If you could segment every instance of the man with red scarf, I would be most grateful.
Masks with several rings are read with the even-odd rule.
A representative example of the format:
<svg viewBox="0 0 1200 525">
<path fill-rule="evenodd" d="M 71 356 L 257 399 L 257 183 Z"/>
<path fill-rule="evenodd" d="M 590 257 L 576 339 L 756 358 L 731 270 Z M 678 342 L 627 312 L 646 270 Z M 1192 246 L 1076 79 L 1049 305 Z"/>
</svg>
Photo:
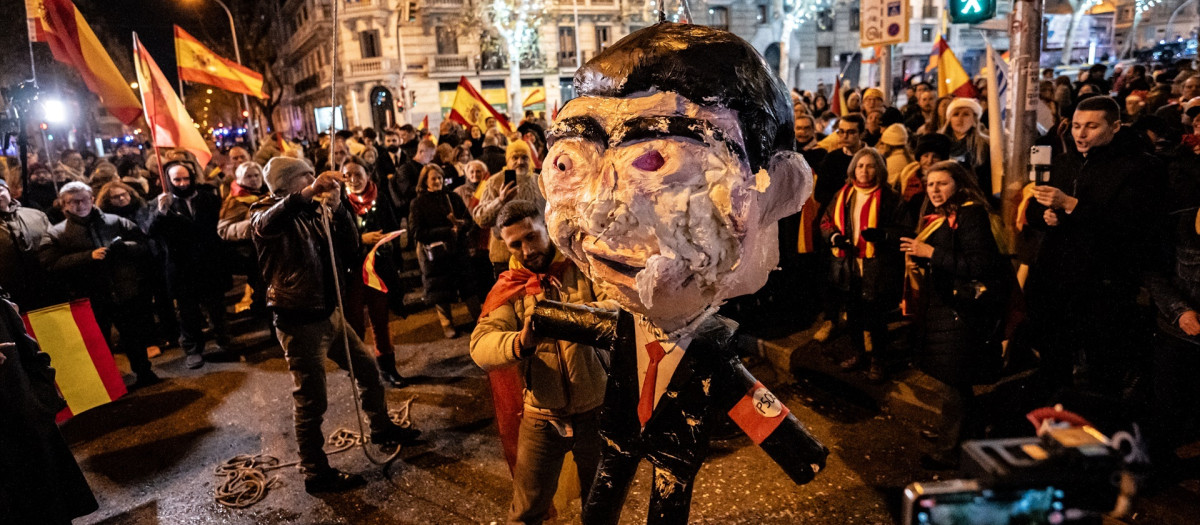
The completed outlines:
<svg viewBox="0 0 1200 525">
<path fill-rule="evenodd" d="M 249 212 L 252 205 L 270 195 L 263 181 L 263 169 L 257 162 L 245 161 L 234 168 L 235 179 L 229 184 L 229 192 L 222 205 L 217 226 L 217 231 L 222 240 L 229 244 L 231 257 L 231 269 L 235 275 L 245 275 L 252 290 L 251 312 L 258 315 L 266 316 L 265 285 L 251 238 L 251 229 Z M 231 159 L 237 150 L 242 148 L 232 148 Z"/>
<path fill-rule="evenodd" d="M 470 352 L 477 365 L 492 372 L 493 390 L 502 437 L 514 479 L 513 499 L 508 518 L 508 523 L 540 523 L 545 520 L 556 490 L 565 454 L 572 451 L 578 469 L 581 498 L 586 499 L 599 461 L 598 411 L 605 394 L 606 372 L 595 350 L 589 346 L 534 336 L 528 319 L 538 301 L 546 299 L 577 304 L 594 304 L 598 301 L 587 278 L 551 244 L 542 215 L 534 203 L 516 199 L 505 204 L 496 217 L 501 236 L 511 254 L 510 269 L 502 273 L 485 302 L 481 318 L 471 337 Z M 524 378 L 523 406 L 518 435 L 513 444 L 512 427 L 518 409 L 504 410 L 507 397 L 498 386 L 506 374 Z"/>
</svg>

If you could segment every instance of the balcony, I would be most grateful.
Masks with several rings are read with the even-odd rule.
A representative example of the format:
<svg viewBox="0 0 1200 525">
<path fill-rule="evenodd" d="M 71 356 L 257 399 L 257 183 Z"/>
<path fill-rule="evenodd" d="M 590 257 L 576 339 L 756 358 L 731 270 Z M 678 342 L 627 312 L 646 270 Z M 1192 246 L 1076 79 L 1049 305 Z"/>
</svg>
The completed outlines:
<svg viewBox="0 0 1200 525">
<path fill-rule="evenodd" d="M 397 67 L 390 58 L 380 57 L 369 58 L 353 60 L 347 64 L 344 73 L 345 79 L 348 81 L 371 79 L 377 79 L 391 72 Z"/>
<path fill-rule="evenodd" d="M 463 54 L 455 55 L 434 55 L 429 57 L 428 70 L 430 77 L 443 76 L 451 76 L 467 74 L 473 74 L 475 71 L 475 57 Z"/>
<path fill-rule="evenodd" d="M 287 39 L 286 50 L 294 56 L 301 56 L 317 45 L 327 42 L 332 36 L 332 26 L 331 17 L 328 6 L 321 6 L 321 8 L 313 10 L 309 18 Z"/>
<path fill-rule="evenodd" d="M 461 12 L 466 8 L 466 4 L 465 0 L 424 0 L 423 8 L 430 12 L 441 13 L 454 13 Z"/>
<path fill-rule="evenodd" d="M 344 14 L 349 17 L 379 15 L 386 17 L 390 10 L 387 0 L 344 0 L 345 9 Z"/>
</svg>

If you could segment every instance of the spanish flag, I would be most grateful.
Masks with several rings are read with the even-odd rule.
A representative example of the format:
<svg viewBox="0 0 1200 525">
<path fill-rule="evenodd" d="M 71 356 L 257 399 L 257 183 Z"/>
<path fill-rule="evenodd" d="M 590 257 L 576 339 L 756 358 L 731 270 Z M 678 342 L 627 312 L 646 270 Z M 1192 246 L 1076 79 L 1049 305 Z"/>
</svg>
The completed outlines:
<svg viewBox="0 0 1200 525">
<path fill-rule="evenodd" d="M 68 407 L 57 415 L 56 420 L 61 423 L 74 415 L 118 399 L 127 392 L 112 355 L 94 317 L 89 300 L 80 300 L 32 311 L 23 316 L 27 331 L 38 341 L 43 351 L 49 355 L 56 370 L 56 383 Z"/>
<path fill-rule="evenodd" d="M 938 57 L 937 63 L 938 77 L 938 96 L 968 97 L 975 98 L 978 94 L 968 75 L 942 36 L 939 36 L 933 47 L 935 53 Z"/>
<path fill-rule="evenodd" d="M 137 72 L 139 87 L 145 106 L 145 115 L 151 129 L 154 141 L 157 146 L 171 148 L 182 148 L 194 154 L 201 166 L 207 165 L 212 155 L 195 124 L 189 115 L 182 101 L 177 96 L 161 71 L 135 34 L 134 39 L 134 60 Z"/>
<path fill-rule="evenodd" d="M 364 284 L 383 293 L 387 293 L 388 289 L 384 281 L 378 274 L 375 267 L 376 253 L 379 247 L 404 234 L 407 230 L 401 229 L 387 234 L 374 245 L 364 260 L 362 274 Z"/>
<path fill-rule="evenodd" d="M 123 77 L 75 5 L 68 0 L 42 0 L 42 17 L 34 25 L 46 24 L 42 31 L 30 33 L 35 38 L 43 38 L 49 45 L 55 59 L 76 69 L 90 90 L 100 97 L 103 106 L 124 124 L 132 124 L 141 114 L 141 106 Z"/>
<path fill-rule="evenodd" d="M 535 87 L 529 91 L 522 104 L 523 107 L 528 107 L 540 103 L 544 103 L 546 100 L 546 93 L 544 87 Z"/>
<path fill-rule="evenodd" d="M 464 75 L 460 80 L 451 108 L 449 118 L 464 125 L 469 126 L 473 125 L 482 130 L 487 131 L 486 119 L 490 117 L 495 118 L 503 130 L 511 133 L 513 129 L 506 117 L 494 109 L 470 83 Z"/>
<path fill-rule="evenodd" d="M 262 90 L 264 76 L 218 55 L 209 49 L 192 36 L 176 25 L 174 30 L 176 58 L 179 77 L 182 80 L 210 85 L 236 93 L 242 93 L 262 99 L 269 98 Z"/>
<path fill-rule="evenodd" d="M 48 26 L 44 6 L 42 0 L 25 0 L 26 11 L 27 15 L 28 36 L 30 42 L 48 42 L 46 29 Z"/>
</svg>

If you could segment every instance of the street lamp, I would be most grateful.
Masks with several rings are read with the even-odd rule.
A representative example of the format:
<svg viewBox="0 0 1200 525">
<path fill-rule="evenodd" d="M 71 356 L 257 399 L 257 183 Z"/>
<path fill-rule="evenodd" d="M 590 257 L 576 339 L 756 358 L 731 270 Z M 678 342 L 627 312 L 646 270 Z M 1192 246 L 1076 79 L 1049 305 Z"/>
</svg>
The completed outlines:
<svg viewBox="0 0 1200 525">
<path fill-rule="evenodd" d="M 227 14 L 232 36 L 235 55 L 235 59 L 239 66 L 242 65 L 235 24 L 230 10 L 223 0 L 212 0 L 222 7 Z M 253 129 L 253 123 L 247 118 L 247 127 L 249 131 L 249 140 L 251 149 L 255 149 L 255 143 Z M 243 104 L 245 111 L 249 110 L 248 96 L 243 92 Z M 211 88 L 207 92 L 211 94 Z"/>
<path fill-rule="evenodd" d="M 43 102 L 44 115 L 45 121 L 50 123 L 59 124 L 67 121 L 67 109 L 65 105 L 62 101 L 55 99 L 49 99 Z"/>
</svg>

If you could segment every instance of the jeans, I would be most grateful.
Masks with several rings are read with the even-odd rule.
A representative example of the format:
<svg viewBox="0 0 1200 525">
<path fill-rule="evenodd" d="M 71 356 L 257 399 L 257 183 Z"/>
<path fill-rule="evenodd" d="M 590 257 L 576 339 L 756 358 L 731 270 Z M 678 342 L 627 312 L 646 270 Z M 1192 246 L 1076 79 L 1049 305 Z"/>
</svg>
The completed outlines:
<svg viewBox="0 0 1200 525">
<path fill-rule="evenodd" d="M 586 500 L 599 462 L 600 442 L 598 431 L 598 420 L 599 408 L 591 411 L 558 420 L 564 422 L 569 421 L 572 426 L 572 437 L 564 437 L 550 420 L 533 417 L 523 417 L 519 431 L 517 457 L 514 469 L 514 486 L 512 503 L 507 520 L 509 524 L 538 524 L 545 520 L 555 494 L 565 454 L 572 451 L 577 468 L 581 499 Z"/>
<path fill-rule="evenodd" d="M 383 386 L 375 360 L 361 340 L 347 324 L 340 310 L 336 309 L 328 317 L 305 323 L 293 321 L 277 315 L 275 321 L 277 335 L 286 357 L 294 385 L 294 422 L 300 458 L 300 467 L 307 477 L 313 477 L 331 469 L 323 448 L 325 439 L 321 428 L 327 405 L 325 359 L 329 358 L 343 369 L 348 369 L 346 346 L 341 342 L 344 333 L 347 341 L 363 409 L 367 416 L 372 431 L 382 431 L 390 426 Z"/>
</svg>

